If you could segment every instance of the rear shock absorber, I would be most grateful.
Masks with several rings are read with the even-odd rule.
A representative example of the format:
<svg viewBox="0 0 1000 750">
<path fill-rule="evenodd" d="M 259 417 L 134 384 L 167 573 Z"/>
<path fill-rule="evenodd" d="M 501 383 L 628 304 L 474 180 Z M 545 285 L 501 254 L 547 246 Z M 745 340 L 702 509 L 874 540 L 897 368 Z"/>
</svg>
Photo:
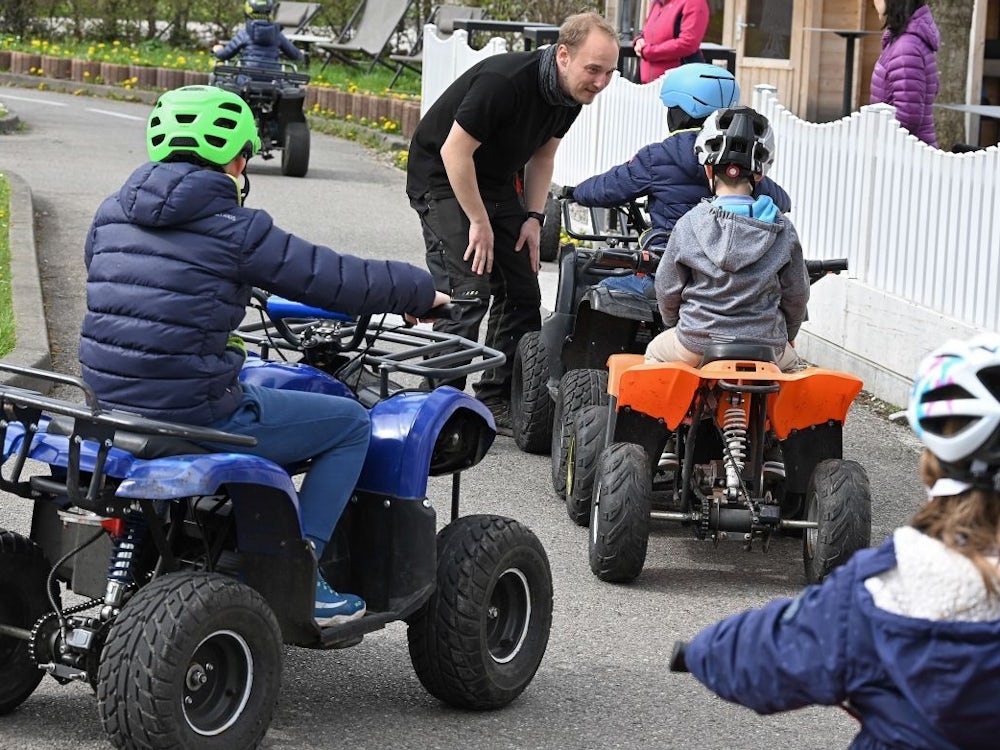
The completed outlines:
<svg viewBox="0 0 1000 750">
<path fill-rule="evenodd" d="M 136 584 L 135 573 L 136 560 L 147 530 L 147 522 L 141 513 L 132 512 L 124 520 L 125 527 L 122 534 L 113 538 L 113 548 L 109 563 L 105 596 L 104 600 L 106 605 L 117 608 L 122 605 L 125 592 Z"/>
<path fill-rule="evenodd" d="M 748 424 L 746 414 L 742 408 L 735 406 L 724 411 L 723 431 L 725 450 L 724 462 L 726 473 L 727 488 L 732 491 L 738 491 L 742 485 L 742 472 L 745 465 Z"/>
</svg>

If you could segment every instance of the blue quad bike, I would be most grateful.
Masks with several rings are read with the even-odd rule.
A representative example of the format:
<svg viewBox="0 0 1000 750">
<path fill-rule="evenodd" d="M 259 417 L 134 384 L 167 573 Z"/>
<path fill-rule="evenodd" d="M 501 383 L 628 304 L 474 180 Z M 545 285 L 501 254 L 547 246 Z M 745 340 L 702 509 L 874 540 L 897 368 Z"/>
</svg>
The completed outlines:
<svg viewBox="0 0 1000 750">
<path fill-rule="evenodd" d="M 503 354 L 453 335 L 363 318 L 353 320 L 258 293 L 242 335 L 254 350 L 241 375 L 248 382 L 355 397 L 370 409 L 373 438 L 356 490 L 321 561 L 302 535 L 294 477 L 301 469 L 222 449 L 219 444 L 252 445 L 252 438 L 101 409 L 91 389 L 78 378 L 0 363 L 0 370 L 17 374 L 23 387 L 0 386 L 0 424 L 3 452 L 0 501 L 32 503 L 29 535 L 0 529 L 0 715 L 12 711 L 29 697 L 46 674 L 63 684 L 81 680 L 93 687 L 103 728 L 117 749 L 257 748 L 269 727 L 281 682 L 283 643 L 319 650 L 349 647 L 393 621 L 406 621 L 411 662 L 428 693 L 449 705 L 469 709 L 497 709 L 515 699 L 531 681 L 547 647 L 552 613 L 552 580 L 547 554 L 533 531 L 501 515 L 459 515 L 460 473 L 481 461 L 496 435 L 490 412 L 468 394 L 434 382 L 497 366 Z M 313 620 L 313 596 L 318 568 L 336 589 L 361 595 L 369 606 L 363 619 L 321 629 Z M 441 530 L 428 490 L 428 476 L 451 475 L 450 519 Z M 79 402 L 45 395 L 51 385 L 83 396 Z"/>
<path fill-rule="evenodd" d="M 281 173 L 286 176 L 304 177 L 308 170 L 310 155 L 310 129 L 304 112 L 305 88 L 311 77 L 307 74 L 298 72 L 291 63 L 279 63 L 273 68 L 246 66 L 238 63 L 231 65 L 218 64 L 212 69 L 211 84 L 235 93 L 245 100 L 253 113 L 261 141 L 260 158 L 267 161 L 273 158 L 275 150 L 281 153 Z"/>
</svg>

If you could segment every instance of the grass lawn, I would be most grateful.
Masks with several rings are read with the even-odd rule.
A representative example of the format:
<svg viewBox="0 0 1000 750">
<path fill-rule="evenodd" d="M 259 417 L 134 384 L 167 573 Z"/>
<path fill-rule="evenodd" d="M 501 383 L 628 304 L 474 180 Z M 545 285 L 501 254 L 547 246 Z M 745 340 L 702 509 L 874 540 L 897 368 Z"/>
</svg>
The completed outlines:
<svg viewBox="0 0 1000 750">
<path fill-rule="evenodd" d="M 11 294 L 11 283 L 9 245 L 9 220 L 10 216 L 9 199 L 9 184 L 4 175 L 0 172 L 0 357 L 4 356 L 13 350 L 16 340 L 16 333 Z"/>
</svg>

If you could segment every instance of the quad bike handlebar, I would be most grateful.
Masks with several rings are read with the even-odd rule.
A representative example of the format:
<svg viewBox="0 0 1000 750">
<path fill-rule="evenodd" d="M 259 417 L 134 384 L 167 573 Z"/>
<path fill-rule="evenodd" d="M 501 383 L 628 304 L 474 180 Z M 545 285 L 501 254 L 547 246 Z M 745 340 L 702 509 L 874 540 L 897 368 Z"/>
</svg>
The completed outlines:
<svg viewBox="0 0 1000 750">
<path fill-rule="evenodd" d="M 375 323 L 371 314 L 352 316 L 299 304 L 255 289 L 250 306 L 260 311 L 262 322 L 246 324 L 239 329 L 240 336 L 264 350 L 283 349 L 301 353 L 307 361 L 320 359 L 327 360 L 332 356 L 355 359 L 385 376 L 393 372 L 404 372 L 432 382 L 457 378 L 499 366 L 506 358 L 502 352 L 462 337 L 421 327 L 387 324 L 383 315 Z M 481 301 L 454 300 L 448 304 L 436 307 L 419 316 L 421 320 L 456 319 L 462 307 Z"/>
<path fill-rule="evenodd" d="M 241 85 L 248 82 L 267 83 L 279 85 L 305 86 L 311 79 L 311 75 L 299 72 L 294 64 L 282 61 L 277 63 L 275 68 L 243 65 L 238 62 L 234 64 L 216 64 L 211 71 L 215 83 L 232 84 Z"/>
</svg>

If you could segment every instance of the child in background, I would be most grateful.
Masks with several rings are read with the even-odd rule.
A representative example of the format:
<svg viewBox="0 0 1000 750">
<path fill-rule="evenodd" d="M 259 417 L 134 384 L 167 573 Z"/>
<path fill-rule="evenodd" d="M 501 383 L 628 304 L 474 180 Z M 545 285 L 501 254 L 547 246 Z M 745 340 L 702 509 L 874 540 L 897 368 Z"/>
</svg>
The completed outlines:
<svg viewBox="0 0 1000 750">
<path fill-rule="evenodd" d="M 709 344 L 736 341 L 768 345 L 774 349 L 774 360 L 783 371 L 794 368 L 799 362 L 791 343 L 804 319 L 809 295 L 809 280 L 799 241 L 793 226 L 767 194 L 754 198 L 755 187 L 764 177 L 774 160 L 774 139 L 768 120 L 749 107 L 735 107 L 712 112 L 695 141 L 694 150 L 715 197 L 699 204 L 678 219 L 656 272 L 655 289 L 660 311 L 667 329 L 648 343 L 646 361 L 682 361 L 696 368 Z"/>
<path fill-rule="evenodd" d="M 294 46 L 283 33 L 280 25 L 271 20 L 274 7 L 274 0 L 246 0 L 244 12 L 247 19 L 245 28 L 239 31 L 227 45 L 218 44 L 213 47 L 213 53 L 218 60 L 227 61 L 238 55 L 243 66 L 273 69 L 280 68 L 281 57 L 298 62 L 304 59 L 304 53 Z"/>
</svg>

